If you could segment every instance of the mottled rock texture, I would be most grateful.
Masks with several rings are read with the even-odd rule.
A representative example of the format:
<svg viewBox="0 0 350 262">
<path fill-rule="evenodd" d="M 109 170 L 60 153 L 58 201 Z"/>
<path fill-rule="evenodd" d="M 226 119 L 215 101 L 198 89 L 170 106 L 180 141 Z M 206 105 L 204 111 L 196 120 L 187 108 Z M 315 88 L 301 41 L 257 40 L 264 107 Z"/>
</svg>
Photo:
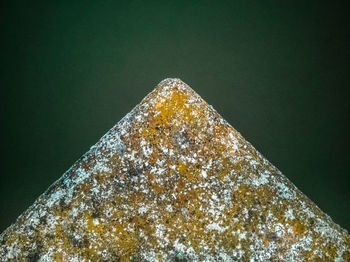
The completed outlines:
<svg viewBox="0 0 350 262">
<path fill-rule="evenodd" d="M 102 138 L 57 181 L 0 236 L 0 261 L 7 261 L 311 261 L 350 261 L 350 235 L 335 223 L 302 193 L 193 90 L 179 79 L 166 79 Z"/>
</svg>

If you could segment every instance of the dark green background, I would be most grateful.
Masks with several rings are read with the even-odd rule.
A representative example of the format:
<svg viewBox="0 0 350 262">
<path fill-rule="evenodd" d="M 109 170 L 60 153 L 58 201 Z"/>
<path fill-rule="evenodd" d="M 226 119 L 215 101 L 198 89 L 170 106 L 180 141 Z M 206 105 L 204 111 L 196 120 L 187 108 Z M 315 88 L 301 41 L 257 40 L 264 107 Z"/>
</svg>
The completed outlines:
<svg viewBox="0 0 350 262">
<path fill-rule="evenodd" d="M 349 25 L 348 10 L 338 1 L 165 1 L 161 2 L 139 1 L 48 1 L 38 4 L 33 1 L 13 2 L 1 6 L 1 91 L 3 119 L 1 131 L 2 143 L 0 231 L 6 228 L 19 215 L 106 132 L 129 111 L 165 77 L 179 77 L 195 90 L 236 128 L 250 142 L 321 208 L 343 227 L 350 229 L 348 121 L 349 102 L 346 92 L 350 82 L 349 71 Z"/>
</svg>

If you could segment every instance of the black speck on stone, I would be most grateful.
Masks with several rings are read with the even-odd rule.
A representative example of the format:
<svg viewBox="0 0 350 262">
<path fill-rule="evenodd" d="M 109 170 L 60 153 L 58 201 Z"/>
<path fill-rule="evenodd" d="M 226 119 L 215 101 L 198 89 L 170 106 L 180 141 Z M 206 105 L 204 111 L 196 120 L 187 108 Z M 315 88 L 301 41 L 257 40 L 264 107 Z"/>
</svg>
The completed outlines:
<svg viewBox="0 0 350 262">
<path fill-rule="evenodd" d="M 7 235 L 3 235 L 2 238 L 3 239 L 0 239 L 1 246 L 2 244 L 3 246 L 6 242 L 8 238 L 8 236 Z"/>
<path fill-rule="evenodd" d="M 69 239 L 70 239 L 73 246 L 79 246 L 79 241 L 73 236 L 69 237 Z"/>
<path fill-rule="evenodd" d="M 253 216 L 253 212 L 254 211 L 250 210 L 248 212 L 248 221 L 252 221 L 251 220 Z"/>
<path fill-rule="evenodd" d="M 128 170 L 128 174 L 131 176 L 137 176 L 138 174 L 138 172 L 136 168 L 132 167 Z"/>
<path fill-rule="evenodd" d="M 98 211 L 94 211 L 91 216 L 92 218 L 96 218 L 100 217 L 100 213 Z"/>
<path fill-rule="evenodd" d="M 35 262 L 39 261 L 40 257 L 40 255 L 39 251 L 33 251 L 35 252 L 31 252 L 27 257 L 27 262 Z"/>
<path fill-rule="evenodd" d="M 89 241 L 87 237 L 84 237 L 83 242 L 82 240 L 82 244 L 84 247 L 88 247 L 89 245 Z"/>
<path fill-rule="evenodd" d="M 276 233 L 271 232 L 267 234 L 267 237 L 269 240 L 273 240 L 274 241 L 278 239 L 278 237 Z"/>
<path fill-rule="evenodd" d="M 54 237 L 54 235 L 52 234 L 46 234 L 45 237 L 49 239 L 53 239 Z"/>
<path fill-rule="evenodd" d="M 177 257 L 175 257 L 175 262 L 186 262 L 188 261 L 184 258 L 181 259 Z"/>
<path fill-rule="evenodd" d="M 39 221 L 41 223 L 39 224 L 45 225 L 47 223 L 46 216 L 45 214 L 44 216 L 40 217 Z"/>
<path fill-rule="evenodd" d="M 264 215 L 260 215 L 260 218 L 262 222 L 266 222 L 264 221 L 266 220 Z"/>
<path fill-rule="evenodd" d="M 255 199 L 254 202 L 255 205 L 260 206 L 261 204 L 260 200 L 259 199 Z"/>
<path fill-rule="evenodd" d="M 61 198 L 59 202 L 59 206 L 62 208 L 66 207 L 65 206 L 65 202 L 63 198 Z"/>
</svg>

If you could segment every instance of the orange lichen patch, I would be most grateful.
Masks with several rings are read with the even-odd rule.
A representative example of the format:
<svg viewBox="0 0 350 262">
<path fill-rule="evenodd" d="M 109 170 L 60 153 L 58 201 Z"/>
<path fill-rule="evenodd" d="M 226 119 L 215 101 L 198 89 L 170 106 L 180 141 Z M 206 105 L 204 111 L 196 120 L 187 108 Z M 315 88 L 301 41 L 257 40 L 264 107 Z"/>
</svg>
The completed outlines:
<svg viewBox="0 0 350 262">
<path fill-rule="evenodd" d="M 152 187 L 156 193 L 156 194 L 160 194 L 165 192 L 165 187 L 161 185 L 156 183 L 152 183 Z"/>
<path fill-rule="evenodd" d="M 198 177 L 196 174 L 197 172 L 196 173 L 195 169 L 186 166 L 184 163 L 180 162 L 179 162 L 177 167 L 181 176 L 185 178 L 188 183 L 189 181 L 189 183 Z"/>
<path fill-rule="evenodd" d="M 63 262 L 64 260 L 63 261 L 63 256 L 62 252 L 56 252 L 58 253 L 54 253 L 53 256 L 53 260 L 56 262 Z"/>
<path fill-rule="evenodd" d="M 337 255 L 337 251 L 335 245 L 331 243 L 329 243 L 329 244 L 325 246 L 323 250 L 325 254 L 329 254 L 327 255 L 332 259 L 334 259 Z"/>
<path fill-rule="evenodd" d="M 179 117 L 184 120 L 191 122 L 192 109 L 194 109 L 191 105 L 187 103 L 188 99 L 188 95 L 184 92 L 180 90 L 176 90 L 174 87 L 174 92 L 171 93 L 170 96 L 164 98 L 157 101 L 154 108 L 160 114 L 156 116 L 159 121 L 159 125 L 163 128 L 167 128 L 169 124 L 174 120 L 174 116 Z"/>
<path fill-rule="evenodd" d="M 87 221 L 86 226 L 87 231 L 89 232 L 93 232 L 98 234 L 102 234 L 104 232 L 104 228 L 102 224 L 98 220 L 91 217 L 90 214 L 86 214 L 84 219 Z"/>
<path fill-rule="evenodd" d="M 20 236 L 18 233 L 14 232 L 10 232 L 7 236 L 6 240 L 6 244 L 9 245 L 10 245 L 17 241 Z"/>
<path fill-rule="evenodd" d="M 134 138 L 133 141 L 136 139 L 137 140 L 142 137 L 143 138 L 149 140 L 154 140 L 154 142 L 156 142 L 159 135 L 158 127 L 160 123 L 153 120 L 151 125 L 148 126 L 150 127 L 141 127 L 140 132 L 140 137 L 138 138 Z"/>
<path fill-rule="evenodd" d="M 160 253 L 157 253 L 156 255 L 156 259 L 159 261 L 161 261 L 163 257 L 164 256 Z"/>
<path fill-rule="evenodd" d="M 85 194 L 86 195 L 88 195 L 90 193 L 91 185 L 87 183 L 83 183 L 85 184 L 80 184 L 79 187 L 79 191 Z"/>
<path fill-rule="evenodd" d="M 187 172 L 187 168 L 185 164 L 181 162 L 179 162 L 177 167 L 181 175 L 185 175 Z"/>
<path fill-rule="evenodd" d="M 294 234 L 299 235 L 303 234 L 307 229 L 307 227 L 300 221 L 295 221 L 292 225 L 294 233 Z"/>
<path fill-rule="evenodd" d="M 350 250 L 346 250 L 346 252 L 345 250 L 342 256 L 345 262 L 346 261 L 350 261 Z M 349 244 L 350 246 L 350 243 Z"/>
</svg>

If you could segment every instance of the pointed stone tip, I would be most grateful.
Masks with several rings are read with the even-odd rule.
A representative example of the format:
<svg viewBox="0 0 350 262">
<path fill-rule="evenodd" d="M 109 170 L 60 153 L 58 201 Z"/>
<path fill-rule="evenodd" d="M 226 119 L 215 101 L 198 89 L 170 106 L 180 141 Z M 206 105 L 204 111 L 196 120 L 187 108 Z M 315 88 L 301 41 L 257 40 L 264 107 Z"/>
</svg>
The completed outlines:
<svg viewBox="0 0 350 262">
<path fill-rule="evenodd" d="M 148 101 L 148 97 L 152 97 L 156 99 L 164 99 L 167 97 L 171 97 L 175 94 L 179 94 L 182 97 L 186 97 L 192 101 L 196 100 L 201 102 L 206 103 L 195 90 L 193 90 L 190 86 L 180 79 L 178 78 L 167 78 L 163 80 L 162 80 L 156 87 L 144 100 Z"/>
<path fill-rule="evenodd" d="M 167 78 L 163 80 L 158 84 L 158 86 L 169 85 L 186 85 L 181 79 L 177 78 Z"/>
<path fill-rule="evenodd" d="M 163 89 L 176 90 L 176 89 L 184 91 L 187 90 L 191 90 L 191 88 L 184 82 L 181 79 L 177 78 L 167 78 L 163 80 L 158 84 L 156 89 Z"/>
<path fill-rule="evenodd" d="M 164 101 L 173 101 L 169 104 L 165 103 L 168 108 L 171 106 L 176 107 L 183 106 L 187 103 L 192 103 L 195 101 L 205 104 L 207 103 L 188 85 L 179 78 L 167 78 L 158 83 L 158 84 L 153 91 L 148 94 L 141 102 L 140 104 L 153 104 L 151 105 L 158 104 L 156 105 L 164 104 Z"/>
</svg>

